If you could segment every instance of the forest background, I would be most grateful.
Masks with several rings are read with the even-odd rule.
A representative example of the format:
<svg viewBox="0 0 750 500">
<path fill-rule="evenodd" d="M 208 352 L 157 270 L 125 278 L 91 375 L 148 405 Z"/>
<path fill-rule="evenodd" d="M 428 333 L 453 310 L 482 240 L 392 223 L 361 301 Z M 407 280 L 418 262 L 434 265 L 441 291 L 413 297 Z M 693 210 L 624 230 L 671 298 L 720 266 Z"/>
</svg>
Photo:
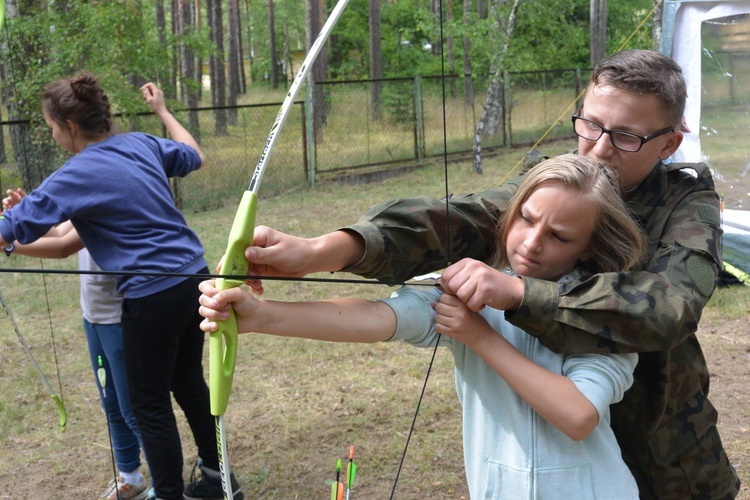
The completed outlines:
<svg viewBox="0 0 750 500">
<path fill-rule="evenodd" d="M 2 175 L 3 184 L 33 188 L 65 159 L 46 131 L 37 96 L 44 84 L 86 69 L 99 76 L 117 113 L 130 118 L 127 127 L 140 128 L 135 114 L 148 111 L 137 90 L 145 81 L 156 81 L 164 90 L 172 108 L 184 111 L 182 119 L 199 141 L 202 135 L 226 136 L 237 121 L 236 105 L 280 101 L 302 58 L 334 4 L 333 0 L 181 0 L 59 1 L 17 0 L 7 3 L 0 71 L 4 121 L 12 126 L 0 128 L 0 163 L 9 167 Z M 501 72 L 587 68 L 607 53 L 626 45 L 630 48 L 657 48 L 659 39 L 661 2 L 650 0 L 610 3 L 600 0 L 351 0 L 310 72 L 309 81 L 319 83 L 370 79 L 371 120 L 382 119 L 383 78 L 454 75 L 461 80 L 465 101 L 473 100 L 472 81 L 488 92 L 484 107 L 491 112 L 482 134 L 492 134 L 502 107 L 487 105 L 499 100 Z M 317 137 L 322 133 L 330 103 L 321 84 L 314 86 L 312 126 Z M 212 108 L 210 119 L 199 110 Z"/>
</svg>

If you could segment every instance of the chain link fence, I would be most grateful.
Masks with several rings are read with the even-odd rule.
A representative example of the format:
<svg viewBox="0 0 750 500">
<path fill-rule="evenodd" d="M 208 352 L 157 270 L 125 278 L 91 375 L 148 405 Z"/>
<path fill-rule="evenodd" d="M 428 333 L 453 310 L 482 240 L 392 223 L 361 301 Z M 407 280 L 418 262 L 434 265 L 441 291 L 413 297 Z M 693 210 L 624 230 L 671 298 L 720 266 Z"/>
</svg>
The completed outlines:
<svg viewBox="0 0 750 500">
<path fill-rule="evenodd" d="M 443 157 L 470 154 L 490 78 L 449 76 L 317 83 L 323 87 L 326 105 L 323 129 L 317 141 L 310 132 L 312 121 L 304 99 L 295 102 L 270 157 L 259 194 L 265 197 L 311 185 L 319 179 L 416 164 Z M 245 105 L 220 109 L 174 110 L 175 116 L 190 129 L 188 113 L 197 114 L 197 130 L 191 130 L 199 141 L 207 160 L 206 167 L 173 184 L 178 202 L 185 210 L 202 211 L 235 204 L 248 185 L 281 103 L 274 103 Z M 573 135 L 569 120 L 588 75 L 588 70 L 561 70 L 503 74 L 502 82 L 503 116 L 481 142 L 482 154 L 489 154 L 493 149 L 531 144 L 538 139 L 550 140 Z M 31 124 L 25 120 L 0 121 L 0 189 L 35 186 L 68 158 L 67 154 L 51 141 L 49 132 L 42 123 Z M 163 137 L 166 132 L 155 115 L 145 113 L 137 116 L 115 117 L 120 131 L 138 130 Z M 229 114 L 229 125 L 225 133 L 217 133 L 215 115 L 220 112 Z M 380 107 L 373 106 L 372 90 L 379 89 Z"/>
</svg>

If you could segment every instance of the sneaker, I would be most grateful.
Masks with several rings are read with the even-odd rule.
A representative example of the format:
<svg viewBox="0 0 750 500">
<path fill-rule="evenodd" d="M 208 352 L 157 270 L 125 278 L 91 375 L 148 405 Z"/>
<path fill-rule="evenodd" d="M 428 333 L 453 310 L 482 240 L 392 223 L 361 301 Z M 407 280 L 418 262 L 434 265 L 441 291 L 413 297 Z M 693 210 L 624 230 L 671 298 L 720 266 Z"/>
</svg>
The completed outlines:
<svg viewBox="0 0 750 500">
<path fill-rule="evenodd" d="M 116 481 L 116 479 L 112 479 L 106 487 L 106 488 L 99 498 L 100 500 L 109 498 L 114 491 L 118 480 L 120 480 L 123 478 L 119 475 Z"/>
<path fill-rule="evenodd" d="M 223 500 L 224 493 L 222 488 L 220 472 L 201 465 L 199 461 L 192 469 L 190 481 L 186 486 L 184 490 L 184 498 L 188 500 Z M 234 500 L 240 500 L 244 499 L 244 495 L 232 471 L 230 478 Z M 196 470 L 199 469 L 200 473 Z"/>
<path fill-rule="evenodd" d="M 117 481 L 112 480 L 105 491 L 100 497 L 100 499 L 115 500 L 145 500 L 148 495 L 148 483 L 146 477 L 142 476 L 141 480 L 138 485 L 124 482 L 122 476 L 118 476 Z"/>
</svg>

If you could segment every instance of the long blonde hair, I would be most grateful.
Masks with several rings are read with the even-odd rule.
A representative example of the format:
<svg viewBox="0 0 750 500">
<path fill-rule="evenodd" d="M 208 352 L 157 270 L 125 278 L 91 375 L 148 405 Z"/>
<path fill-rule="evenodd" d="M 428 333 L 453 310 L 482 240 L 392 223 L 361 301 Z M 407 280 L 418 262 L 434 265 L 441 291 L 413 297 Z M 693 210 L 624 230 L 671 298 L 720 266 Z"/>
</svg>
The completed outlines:
<svg viewBox="0 0 750 500">
<path fill-rule="evenodd" d="M 640 226 L 636 223 L 622 198 L 617 175 L 609 166 L 588 158 L 573 154 L 565 154 L 545 160 L 530 170 L 524 177 L 518 189 L 498 223 L 495 262 L 498 268 L 507 266 L 508 262 L 505 248 L 511 223 L 517 218 L 523 204 L 536 189 L 544 183 L 556 182 L 568 187 L 576 189 L 582 196 L 594 202 L 599 208 L 599 217 L 589 244 L 593 256 L 580 264 L 591 273 L 624 271 L 637 267 L 640 263 L 645 251 L 645 236 Z M 566 210 L 563 205 L 559 210 Z"/>
</svg>

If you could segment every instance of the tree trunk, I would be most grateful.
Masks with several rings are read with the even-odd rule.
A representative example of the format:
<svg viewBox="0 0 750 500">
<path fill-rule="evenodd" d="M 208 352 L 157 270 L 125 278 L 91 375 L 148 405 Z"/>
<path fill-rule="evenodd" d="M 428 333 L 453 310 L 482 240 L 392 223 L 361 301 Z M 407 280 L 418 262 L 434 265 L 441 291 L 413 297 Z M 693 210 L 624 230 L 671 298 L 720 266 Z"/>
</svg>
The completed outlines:
<svg viewBox="0 0 750 500">
<path fill-rule="evenodd" d="M 454 40 L 453 36 L 449 34 L 447 38 L 447 46 L 448 68 L 449 73 L 452 75 L 456 74 L 455 67 L 455 59 Z M 449 26 L 453 23 L 453 11 L 451 2 L 447 2 L 445 5 L 444 15 L 445 13 L 445 20 Z M 449 93 L 452 98 L 455 98 L 457 91 L 457 83 L 455 78 L 450 78 Z"/>
<path fill-rule="evenodd" d="M 203 93 L 203 68 L 204 66 L 202 57 L 199 54 L 194 65 L 194 74 L 193 78 L 197 83 L 196 94 L 199 102 L 201 101 Z M 194 29 L 197 33 L 201 29 L 202 25 L 201 6 L 201 0 L 194 0 L 193 14 L 194 24 Z"/>
<path fill-rule="evenodd" d="M 314 83 L 324 80 L 327 72 L 326 47 L 322 46 L 320 51 L 316 60 L 310 69 L 308 78 L 309 84 L 313 84 L 312 100 L 313 114 L 313 130 L 315 142 L 319 143 L 323 142 L 323 126 L 325 122 L 325 94 L 322 86 Z M 307 0 L 307 37 L 306 44 L 308 53 L 321 30 L 323 25 L 324 7 L 322 0 Z"/>
<path fill-rule="evenodd" d="M 210 39 L 215 43 L 215 50 L 209 59 L 210 63 L 211 79 L 210 85 L 212 97 L 212 103 L 215 108 L 214 112 L 215 120 L 215 134 L 218 136 L 227 136 L 226 91 L 225 62 L 223 27 L 222 0 L 208 0 L 206 3 L 209 14 L 208 19 L 210 31 Z"/>
<path fill-rule="evenodd" d="M 590 64 L 592 68 L 600 61 L 606 57 L 606 42 L 607 0 L 590 0 Z"/>
<path fill-rule="evenodd" d="M 166 47 L 166 14 L 164 0 L 156 0 L 155 5 L 155 12 L 157 28 L 157 38 L 160 47 Z M 166 65 L 159 65 L 155 77 L 166 98 L 171 99 L 176 98 L 176 93 L 173 82 L 170 78 Z"/>
<path fill-rule="evenodd" d="M 246 70 L 244 66 L 245 55 L 244 57 L 245 50 L 243 40 L 243 28 L 244 24 L 243 19 L 242 12 L 241 4 L 238 3 L 238 11 L 237 15 L 238 25 L 237 31 L 238 59 L 237 65 L 240 77 L 239 95 L 244 95 L 247 91 Z"/>
<path fill-rule="evenodd" d="M 175 92 L 175 99 L 181 90 L 178 86 L 178 75 L 181 70 L 181 63 L 180 59 L 182 49 L 180 45 L 176 43 L 172 47 L 171 55 L 172 57 L 172 64 L 170 70 L 170 81 Z M 171 0 L 170 4 L 171 14 L 171 34 L 176 37 L 179 33 L 181 24 L 180 19 L 181 14 L 180 9 L 179 0 Z"/>
<path fill-rule="evenodd" d="M 435 25 L 440 26 L 440 11 L 442 3 L 442 0 L 429 0 L 429 10 L 431 18 L 435 24 Z M 439 49 L 441 45 L 442 40 L 438 39 L 430 40 L 430 49 L 432 56 L 436 57 L 440 55 Z"/>
<path fill-rule="evenodd" d="M 474 97 L 472 77 L 471 54 L 471 42 L 469 37 L 465 35 L 462 37 L 463 59 L 464 87 L 464 96 L 465 102 L 471 106 L 473 119 L 475 120 L 474 111 Z M 471 10 L 472 0 L 464 0 L 463 19 L 463 23 L 467 28 L 472 18 Z"/>
<path fill-rule="evenodd" d="M 228 17 L 228 42 L 229 46 L 228 51 L 228 87 L 227 104 L 230 108 L 228 110 L 228 119 L 229 125 L 237 126 L 237 114 L 236 105 L 241 86 L 240 76 L 241 60 L 239 56 L 240 51 L 239 48 L 241 41 L 239 29 L 239 6 L 237 0 L 229 0 Z"/>
<path fill-rule="evenodd" d="M 381 0 L 369 0 L 369 27 L 370 49 L 370 77 L 372 81 L 370 89 L 370 102 L 372 119 L 378 121 L 382 118 L 382 104 L 381 100 L 382 94 L 382 61 L 381 32 Z"/>
<path fill-rule="evenodd" d="M 276 45 L 274 7 L 273 0 L 268 0 L 269 35 L 270 66 L 271 85 L 273 89 L 277 89 L 279 80 L 278 77 L 278 55 Z"/>
<path fill-rule="evenodd" d="M 485 0 L 477 0 L 477 14 L 479 19 L 486 19 L 487 17 L 487 9 L 486 5 Z"/>
<path fill-rule="evenodd" d="M 473 150 L 473 163 L 474 173 L 482 174 L 481 159 L 481 142 L 483 137 L 494 134 L 496 130 L 504 111 L 503 104 L 503 83 L 502 76 L 504 61 L 508 51 L 510 40 L 514 31 L 518 7 L 521 0 L 514 0 L 503 31 L 502 26 L 502 20 L 499 16 L 499 7 L 496 3 L 490 7 L 496 17 L 498 26 L 496 32 L 504 34 L 501 51 L 497 56 L 494 65 L 493 77 L 488 89 L 481 117 L 476 129 Z"/>
<path fill-rule="evenodd" d="M 662 30 L 663 6 L 663 2 L 660 0 L 653 0 L 656 5 L 653 15 L 652 28 L 652 39 L 657 46 L 661 40 Z"/>
<path fill-rule="evenodd" d="M 5 145 L 5 127 L 0 125 L 0 163 L 4 164 L 8 162 Z M 9 97 L 9 93 L 6 85 L 0 85 L 0 102 L 7 103 L 10 101 Z M 5 63 L 0 63 L 0 82 L 7 82 L 7 72 Z M 2 187 L 2 178 L 0 178 L 0 193 L 5 193 L 4 185 Z M 0 116 L 0 120 L 4 120 L 2 116 Z M 2 47 L 6 50 L 7 50 L 7 47 Z"/>
<path fill-rule="evenodd" d="M 188 113 L 188 129 L 199 144 L 200 142 L 200 134 L 199 115 L 196 109 L 198 106 L 198 100 L 197 91 L 189 84 L 193 81 L 193 76 L 195 73 L 195 56 L 192 49 L 184 43 L 180 47 L 181 51 L 180 56 L 180 70 L 181 76 L 183 104 L 191 110 Z M 193 23 L 190 0 L 177 0 L 179 13 L 178 22 L 178 33 L 186 35 L 192 32 Z"/>
<path fill-rule="evenodd" d="M 248 58 L 248 74 L 250 76 L 252 84 L 253 66 L 254 61 L 253 56 L 253 41 L 251 25 L 250 20 L 250 11 L 248 3 L 248 0 L 244 0 L 245 10 L 245 25 L 247 32 L 247 41 L 246 45 Z M 246 85 L 243 89 L 244 94 L 247 90 Z M 243 74 L 243 82 L 244 80 L 244 72 Z"/>
</svg>

